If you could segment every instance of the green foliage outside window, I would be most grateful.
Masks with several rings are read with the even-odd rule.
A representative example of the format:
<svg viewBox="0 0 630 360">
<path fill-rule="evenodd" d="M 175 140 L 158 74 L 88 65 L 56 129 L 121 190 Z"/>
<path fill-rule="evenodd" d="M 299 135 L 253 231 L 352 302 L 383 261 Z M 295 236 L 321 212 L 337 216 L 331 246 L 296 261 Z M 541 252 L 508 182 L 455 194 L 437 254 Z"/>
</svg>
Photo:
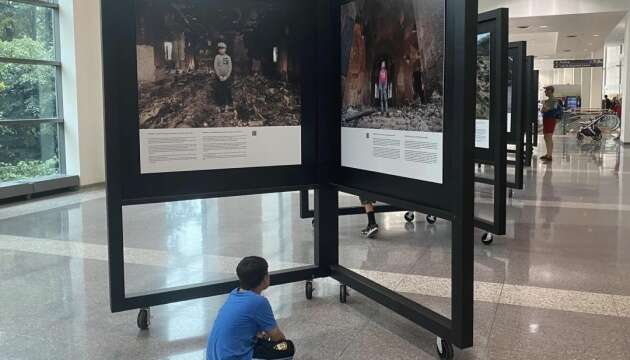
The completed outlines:
<svg viewBox="0 0 630 360">
<path fill-rule="evenodd" d="M 57 131 L 57 125 L 52 123 L 34 124 L 22 124 L 0 125 L 0 182 L 56 174 L 59 170 Z M 24 64 L 16 62 L 1 62 L 0 67 L 0 120 L 53 118 L 57 117 L 56 66 Z M 9 1 L 0 1 L 0 57 L 10 59 L 55 60 L 55 53 L 52 9 Z"/>
</svg>

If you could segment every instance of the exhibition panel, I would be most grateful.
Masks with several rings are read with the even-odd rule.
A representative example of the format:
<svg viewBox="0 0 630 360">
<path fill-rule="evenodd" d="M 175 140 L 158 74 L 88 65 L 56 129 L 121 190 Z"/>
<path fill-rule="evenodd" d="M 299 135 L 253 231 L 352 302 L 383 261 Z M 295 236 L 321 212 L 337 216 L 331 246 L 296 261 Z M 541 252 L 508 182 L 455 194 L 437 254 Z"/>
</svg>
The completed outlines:
<svg viewBox="0 0 630 360">
<path fill-rule="evenodd" d="M 505 234 L 506 200 L 507 135 L 506 130 L 507 103 L 505 95 L 508 87 L 508 21 L 509 17 L 507 9 L 498 9 L 479 15 L 477 34 L 477 73 L 475 162 L 488 168 L 486 172 L 476 174 L 474 181 L 488 185 L 492 192 L 493 211 L 489 214 L 476 211 L 475 223 L 477 227 L 496 235 L 501 235 Z M 476 208 L 485 206 L 480 202 L 476 202 Z"/>
<path fill-rule="evenodd" d="M 473 232 L 473 172 L 474 124 L 471 120 L 474 115 L 476 15 L 476 3 L 469 1 L 398 0 L 393 1 L 342 1 L 335 17 L 340 19 L 336 39 L 340 69 L 333 76 L 342 80 L 339 88 L 330 90 L 336 103 L 331 110 L 333 117 L 341 117 L 341 139 L 340 168 L 334 180 L 341 191 L 406 209 L 431 214 L 452 222 L 452 320 L 445 317 L 342 266 L 333 268 L 333 277 L 461 347 L 470 344 L 471 298 Z"/>
<path fill-rule="evenodd" d="M 111 309 L 119 311 L 226 293 L 236 286 L 235 279 L 169 288 L 163 291 L 127 295 L 125 289 L 123 207 L 137 204 L 296 190 L 314 187 L 318 181 L 318 155 L 317 118 L 318 97 L 315 71 L 300 71 L 317 67 L 317 49 L 311 45 L 316 41 L 317 29 L 317 3 L 300 4 L 290 1 L 242 1 L 237 4 L 227 1 L 216 2 L 138 0 L 131 2 L 103 2 L 102 9 L 104 83 L 105 90 L 108 224 Z M 274 284 L 310 279 L 330 272 L 329 267 L 322 265 L 327 258 L 315 255 L 314 265 L 282 270 L 272 273 Z M 336 191 L 334 196 L 316 202 L 332 205 L 330 213 L 336 208 Z M 314 247 L 318 248 L 318 236 L 336 237 L 336 233 L 321 235 L 317 230 Z"/>
<path fill-rule="evenodd" d="M 534 58 L 533 56 L 527 56 L 525 63 L 525 75 L 526 81 L 524 89 L 526 93 L 524 98 L 526 99 L 524 113 L 525 118 L 523 123 L 525 127 L 525 147 L 524 163 L 526 167 L 532 167 L 532 162 L 534 143 L 534 137 L 538 136 L 534 132 L 534 118 L 537 123 L 538 111 L 537 101 L 538 97 L 537 85 L 535 85 Z"/>
<path fill-rule="evenodd" d="M 508 155 L 509 153 L 508 165 L 513 167 L 513 175 L 508 175 L 508 187 L 514 189 L 523 189 L 524 155 L 524 136 L 525 128 L 524 124 L 525 114 L 526 92 L 524 91 L 525 77 L 527 44 L 524 42 L 511 42 L 509 46 L 509 82 L 507 94 L 508 94 L 508 113 L 507 117 L 508 129 Z"/>
<path fill-rule="evenodd" d="M 110 117 L 118 120 L 118 129 L 108 129 L 122 135 L 116 138 L 120 152 L 116 163 L 123 181 L 122 200 L 127 204 L 169 200 L 183 196 L 200 197 L 246 190 L 250 193 L 298 189 L 316 184 L 316 120 L 317 112 L 316 79 L 317 49 L 311 45 L 316 36 L 315 2 L 300 3 L 286 0 L 268 2 L 241 1 L 236 8 L 249 17 L 237 19 L 232 1 L 199 2 L 195 1 L 173 1 L 178 4 L 175 8 L 168 1 L 137 0 L 123 4 L 104 4 L 105 19 L 115 15 L 117 22 L 105 35 L 112 41 L 105 45 L 106 69 L 113 69 L 105 76 L 111 87 L 110 100 L 114 95 L 117 106 L 108 109 Z"/>
</svg>

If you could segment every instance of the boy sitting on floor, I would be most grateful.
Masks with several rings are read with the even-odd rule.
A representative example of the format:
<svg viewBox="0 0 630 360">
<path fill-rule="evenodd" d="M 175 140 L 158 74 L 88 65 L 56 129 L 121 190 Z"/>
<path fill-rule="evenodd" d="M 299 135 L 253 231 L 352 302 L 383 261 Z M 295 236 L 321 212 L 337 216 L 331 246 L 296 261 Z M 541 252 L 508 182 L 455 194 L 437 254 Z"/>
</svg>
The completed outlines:
<svg viewBox="0 0 630 360">
<path fill-rule="evenodd" d="M 207 354 L 207 360 L 213 360 L 292 359 L 294 354 L 294 346 L 292 342 L 286 339 L 276 322 L 269 301 L 260 294 L 270 286 L 267 261 L 262 258 L 253 256 L 242 259 L 238 265 L 236 270 L 240 283 L 240 287 L 232 291 L 217 316 L 211 333 L 208 339 Z"/>
</svg>

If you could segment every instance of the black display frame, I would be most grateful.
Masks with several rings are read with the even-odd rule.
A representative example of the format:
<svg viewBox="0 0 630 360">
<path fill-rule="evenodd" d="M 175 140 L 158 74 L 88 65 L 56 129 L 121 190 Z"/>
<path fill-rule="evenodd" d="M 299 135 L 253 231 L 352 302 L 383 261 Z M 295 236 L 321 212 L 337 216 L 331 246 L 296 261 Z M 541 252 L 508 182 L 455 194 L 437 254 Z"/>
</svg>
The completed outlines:
<svg viewBox="0 0 630 360">
<path fill-rule="evenodd" d="M 399 208 L 433 215 L 452 222 L 452 319 L 447 318 L 428 308 L 418 304 L 342 266 L 333 266 L 333 277 L 443 338 L 447 338 L 461 349 L 472 346 L 473 255 L 474 205 L 474 150 L 474 122 L 470 121 L 475 115 L 476 66 L 477 0 L 446 0 L 444 79 L 443 184 L 438 184 L 340 166 L 341 155 L 337 154 L 337 170 L 334 174 L 333 181 L 339 191 L 378 201 Z M 340 71 L 341 55 L 340 32 L 340 15 L 341 5 L 352 1 L 338 0 L 332 10 L 331 37 L 327 38 L 329 44 L 334 44 L 335 55 L 331 74 L 333 86 L 326 89 L 333 95 L 328 113 L 337 120 L 337 144 L 341 139 L 341 98 Z M 316 215 L 318 225 L 323 220 Z M 339 151 L 340 146 L 332 146 Z"/>
<path fill-rule="evenodd" d="M 515 171 L 514 183 L 508 180 L 508 188 L 522 190 L 524 187 L 524 169 L 525 153 L 524 148 L 525 124 L 524 119 L 526 119 L 525 106 L 527 98 L 524 85 L 526 82 L 526 63 L 527 43 L 523 41 L 521 42 L 511 42 L 509 45 L 509 56 L 513 59 L 512 80 L 512 124 L 511 129 L 514 131 L 508 132 L 508 145 L 514 145 L 514 150 L 508 150 L 508 153 L 514 154 L 514 160 L 508 160 L 508 166 L 513 166 Z"/>
<path fill-rule="evenodd" d="M 539 143 L 539 126 L 540 128 L 539 119 L 539 96 L 540 74 L 539 70 L 534 70 L 533 87 L 533 95 L 532 93 L 533 106 L 532 110 L 534 115 L 532 120 L 533 122 L 533 147 L 538 147 Z"/>
<path fill-rule="evenodd" d="M 524 112 L 525 142 L 524 167 L 532 167 L 534 141 L 534 128 L 537 127 L 537 115 L 538 111 L 537 98 L 537 85 L 535 85 L 534 56 L 527 56 L 525 63 L 525 75 L 526 79 L 525 88 L 525 97 L 526 99 Z M 535 90 L 536 95 L 533 94 Z"/>
<path fill-rule="evenodd" d="M 444 149 L 448 149 L 444 164 L 445 184 L 438 185 L 369 172 L 356 172 L 340 166 L 340 121 L 330 121 L 340 119 L 339 46 L 339 14 L 341 2 L 337 0 L 317 0 L 304 3 L 309 15 L 303 18 L 309 30 L 305 34 L 305 43 L 314 44 L 303 59 L 317 70 L 304 77 L 302 123 L 302 165 L 275 167 L 198 171 L 144 175 L 140 174 L 139 157 L 135 26 L 136 22 L 134 1 L 105 1 L 101 2 L 107 192 L 107 212 L 110 306 L 112 313 L 225 294 L 239 285 L 235 278 L 220 282 L 211 282 L 128 295 L 125 290 L 124 259 L 123 208 L 132 205 L 315 189 L 314 264 L 271 273 L 272 284 L 277 285 L 331 276 L 460 348 L 470 347 L 473 343 L 473 275 L 474 271 L 473 222 L 473 163 L 474 125 L 468 120 L 474 115 L 477 0 L 445 0 L 445 97 L 449 100 L 445 107 Z M 452 319 L 447 318 L 339 265 L 338 191 L 369 196 L 376 200 L 411 210 L 428 212 L 452 222 Z"/>
<path fill-rule="evenodd" d="M 489 33 L 491 38 L 490 55 L 490 104 L 489 149 L 475 148 L 475 163 L 493 166 L 494 178 L 475 177 L 475 182 L 493 186 L 494 199 L 493 206 L 493 219 L 491 220 L 475 217 L 475 226 L 496 235 L 504 235 L 506 231 L 506 201 L 507 179 L 507 128 L 505 120 L 507 116 L 507 104 L 506 97 L 502 95 L 507 93 L 508 81 L 508 47 L 509 11 L 506 7 L 479 14 L 477 34 Z"/>
</svg>

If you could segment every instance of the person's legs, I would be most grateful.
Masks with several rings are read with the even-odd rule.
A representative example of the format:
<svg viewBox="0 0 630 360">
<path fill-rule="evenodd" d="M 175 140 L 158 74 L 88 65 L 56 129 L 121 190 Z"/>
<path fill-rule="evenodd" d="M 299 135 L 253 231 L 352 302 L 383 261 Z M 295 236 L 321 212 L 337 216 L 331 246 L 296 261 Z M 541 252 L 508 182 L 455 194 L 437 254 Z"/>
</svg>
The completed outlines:
<svg viewBox="0 0 630 360">
<path fill-rule="evenodd" d="M 543 131 L 547 152 L 541 159 L 547 161 L 551 161 L 553 156 L 553 137 L 555 130 L 556 122 L 556 118 L 544 118 L 543 121 Z"/>
<path fill-rule="evenodd" d="M 368 218 L 368 224 L 366 228 L 361 231 L 361 234 L 366 237 L 374 237 L 378 232 L 378 225 L 375 219 L 375 214 L 374 201 L 367 199 L 361 198 L 361 203 L 364 207 Z"/>
<path fill-rule="evenodd" d="M 217 106 L 221 107 L 225 106 L 225 87 L 224 82 L 223 82 L 219 80 L 217 83 L 216 90 L 216 96 Z"/>
<path fill-rule="evenodd" d="M 553 140 L 553 133 L 549 133 L 551 134 L 544 134 L 544 138 L 546 145 L 547 152 L 546 157 L 547 159 L 551 160 L 553 155 L 553 149 L 554 145 Z"/>
<path fill-rule="evenodd" d="M 254 349 L 253 359 L 268 360 L 292 360 L 295 353 L 295 348 L 293 342 L 289 340 L 285 340 L 280 342 L 274 342 L 263 340 L 259 340 L 255 346 Z"/>
<path fill-rule="evenodd" d="M 233 102 L 232 95 L 231 86 L 231 82 L 228 78 L 228 80 L 224 81 L 225 89 L 225 99 L 226 111 L 228 106 L 232 106 Z"/>
<path fill-rule="evenodd" d="M 381 113 L 384 114 L 386 110 L 385 109 L 386 103 L 384 91 L 384 87 L 381 85 L 379 85 L 379 94 L 381 109 Z"/>
</svg>

